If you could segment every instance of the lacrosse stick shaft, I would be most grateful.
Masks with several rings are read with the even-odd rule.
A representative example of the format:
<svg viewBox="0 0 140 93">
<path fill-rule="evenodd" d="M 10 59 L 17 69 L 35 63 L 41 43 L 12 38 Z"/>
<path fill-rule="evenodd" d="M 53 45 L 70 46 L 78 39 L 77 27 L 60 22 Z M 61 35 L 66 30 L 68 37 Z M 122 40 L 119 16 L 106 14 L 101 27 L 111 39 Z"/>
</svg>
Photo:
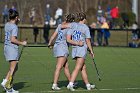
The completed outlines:
<svg viewBox="0 0 140 93">
<path fill-rule="evenodd" d="M 96 70 L 96 71 L 99 81 L 101 81 L 101 79 L 99 73 L 99 72 L 96 65 L 95 60 L 93 58 L 93 63 Z"/>
<path fill-rule="evenodd" d="M 21 51 L 19 54 L 18 62 L 20 59 L 22 54 L 25 47 L 26 46 L 22 46 Z"/>
</svg>

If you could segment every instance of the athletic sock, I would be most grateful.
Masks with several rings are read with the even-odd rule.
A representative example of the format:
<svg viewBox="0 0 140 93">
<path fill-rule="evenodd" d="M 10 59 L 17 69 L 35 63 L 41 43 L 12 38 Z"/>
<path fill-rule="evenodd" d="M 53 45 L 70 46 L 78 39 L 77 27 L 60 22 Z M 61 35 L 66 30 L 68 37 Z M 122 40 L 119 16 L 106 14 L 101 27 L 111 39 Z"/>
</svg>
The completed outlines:
<svg viewBox="0 0 140 93">
<path fill-rule="evenodd" d="M 53 83 L 53 86 L 57 86 L 58 85 Z"/>
<path fill-rule="evenodd" d="M 87 85 L 86 83 L 86 87 L 89 87 L 90 86 L 89 82 Z"/>
<path fill-rule="evenodd" d="M 5 85 L 5 86 L 7 89 L 11 89 L 12 87 L 11 83 L 12 81 L 12 76 L 10 76 L 8 80 Z"/>
<path fill-rule="evenodd" d="M 73 84 L 73 82 L 69 82 L 69 85 L 73 87 L 74 82 Z"/>
</svg>

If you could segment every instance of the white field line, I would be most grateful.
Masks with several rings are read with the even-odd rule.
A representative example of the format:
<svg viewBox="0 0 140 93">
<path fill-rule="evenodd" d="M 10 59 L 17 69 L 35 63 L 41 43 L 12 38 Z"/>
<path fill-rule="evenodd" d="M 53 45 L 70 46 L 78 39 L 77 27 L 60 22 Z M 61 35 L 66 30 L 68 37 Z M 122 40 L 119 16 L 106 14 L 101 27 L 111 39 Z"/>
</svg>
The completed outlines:
<svg viewBox="0 0 140 93">
<path fill-rule="evenodd" d="M 140 88 L 120 88 L 116 89 L 94 89 L 90 91 L 96 91 L 94 90 L 98 91 L 96 90 L 103 91 L 107 91 L 120 90 L 140 90 Z M 51 90 L 53 91 L 47 91 L 33 92 L 20 92 L 23 93 L 50 93 L 59 92 L 57 93 L 65 92 L 65 93 L 69 90 L 65 90 L 55 91 Z M 88 93 L 88 90 L 79 90 L 77 89 L 73 92 L 86 92 L 87 91 Z"/>
</svg>

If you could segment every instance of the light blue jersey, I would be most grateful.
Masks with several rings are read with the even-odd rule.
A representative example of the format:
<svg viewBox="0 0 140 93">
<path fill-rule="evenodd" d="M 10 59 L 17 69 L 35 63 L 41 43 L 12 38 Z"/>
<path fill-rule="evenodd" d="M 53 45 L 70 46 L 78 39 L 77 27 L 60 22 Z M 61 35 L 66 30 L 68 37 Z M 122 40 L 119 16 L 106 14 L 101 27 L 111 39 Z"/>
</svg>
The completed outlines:
<svg viewBox="0 0 140 93">
<path fill-rule="evenodd" d="M 62 25 L 59 25 L 56 30 L 57 34 L 58 33 L 55 43 L 53 50 L 55 58 L 56 57 L 65 56 L 66 58 L 69 54 L 68 47 L 66 40 L 67 31 L 70 29 L 63 29 L 62 31 L 61 26 Z"/>
<path fill-rule="evenodd" d="M 60 24 L 55 31 L 58 32 L 58 35 L 55 42 L 57 44 L 62 44 L 60 43 L 67 44 L 66 41 L 66 37 L 68 29 L 63 29 L 62 31 L 61 26 Z"/>
<path fill-rule="evenodd" d="M 83 41 L 84 45 L 86 45 L 86 40 L 85 42 L 86 38 L 91 38 L 90 33 L 88 26 L 84 24 L 76 23 L 75 22 L 70 24 L 70 28 L 74 29 L 72 31 L 68 31 L 67 34 L 72 36 L 72 40 L 75 41 Z"/>
<path fill-rule="evenodd" d="M 12 36 L 18 37 L 17 36 L 18 32 L 18 28 L 16 24 L 13 24 L 8 22 L 8 23 L 5 24 L 5 38 L 4 49 L 4 53 L 6 60 L 7 61 L 14 60 L 18 60 L 18 55 L 19 57 L 18 50 L 18 45 L 15 44 L 10 41 L 12 40 L 10 40 Z"/>
<path fill-rule="evenodd" d="M 18 45 L 11 43 L 10 39 L 12 35 L 13 36 L 17 37 L 18 33 L 18 28 L 16 24 L 13 24 L 8 22 L 7 24 L 6 22 L 5 29 L 5 45 L 8 45 L 12 47 L 18 48 Z"/>
<path fill-rule="evenodd" d="M 73 41 L 81 41 L 85 44 L 82 46 L 77 46 L 73 45 L 72 54 L 72 58 L 78 57 L 82 57 L 85 58 L 86 57 L 87 49 L 86 38 L 91 38 L 89 29 L 87 25 L 78 23 L 71 23 L 70 26 L 70 28 L 74 29 L 70 31 L 70 29 L 67 33 L 67 35 L 71 35 Z"/>
</svg>

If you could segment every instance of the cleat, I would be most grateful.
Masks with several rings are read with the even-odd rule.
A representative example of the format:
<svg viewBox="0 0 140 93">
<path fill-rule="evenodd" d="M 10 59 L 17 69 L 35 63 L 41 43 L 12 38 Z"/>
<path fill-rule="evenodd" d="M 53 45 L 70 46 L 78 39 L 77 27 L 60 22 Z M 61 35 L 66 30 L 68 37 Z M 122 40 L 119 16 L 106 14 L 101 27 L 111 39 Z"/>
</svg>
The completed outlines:
<svg viewBox="0 0 140 93">
<path fill-rule="evenodd" d="M 7 81 L 6 82 L 4 78 L 1 84 L 2 88 L 6 91 L 6 89 L 5 85 Z"/>
<path fill-rule="evenodd" d="M 76 90 L 72 87 L 74 86 L 70 86 L 68 83 L 67 88 L 67 89 L 71 91 L 75 91 Z"/>
<path fill-rule="evenodd" d="M 6 90 L 5 84 L 1 83 L 2 88 L 5 90 Z M 4 79 L 3 80 L 4 82 Z"/>
<path fill-rule="evenodd" d="M 78 83 L 79 82 L 74 82 L 73 87 L 77 87 Z"/>
<path fill-rule="evenodd" d="M 19 93 L 19 91 L 17 91 L 12 88 L 8 90 L 7 89 L 6 93 Z"/>
<path fill-rule="evenodd" d="M 95 85 L 89 85 L 91 86 L 86 86 L 87 88 L 87 90 L 91 90 L 91 89 L 95 88 Z"/>
<path fill-rule="evenodd" d="M 60 88 L 56 85 L 57 86 L 52 86 L 52 90 L 60 90 L 62 88 Z"/>
<path fill-rule="evenodd" d="M 5 86 L 1 84 L 2 88 L 6 91 L 7 90 Z"/>
</svg>

